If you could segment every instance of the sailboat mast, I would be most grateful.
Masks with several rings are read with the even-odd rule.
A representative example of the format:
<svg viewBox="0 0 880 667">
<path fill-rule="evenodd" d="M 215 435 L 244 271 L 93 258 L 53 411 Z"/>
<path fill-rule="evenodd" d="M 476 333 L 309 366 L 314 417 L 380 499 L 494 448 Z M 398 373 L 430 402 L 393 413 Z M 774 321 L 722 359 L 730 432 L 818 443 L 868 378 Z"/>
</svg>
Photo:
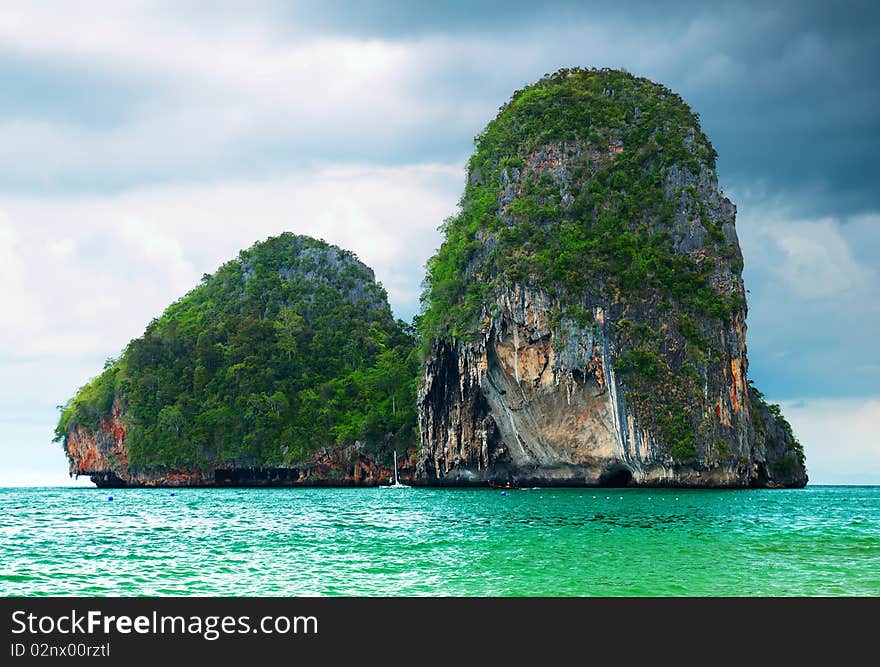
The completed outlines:
<svg viewBox="0 0 880 667">
<path fill-rule="evenodd" d="M 398 484 L 397 458 L 396 453 L 396 449 L 393 453 L 394 457 L 394 485 Z"/>
</svg>

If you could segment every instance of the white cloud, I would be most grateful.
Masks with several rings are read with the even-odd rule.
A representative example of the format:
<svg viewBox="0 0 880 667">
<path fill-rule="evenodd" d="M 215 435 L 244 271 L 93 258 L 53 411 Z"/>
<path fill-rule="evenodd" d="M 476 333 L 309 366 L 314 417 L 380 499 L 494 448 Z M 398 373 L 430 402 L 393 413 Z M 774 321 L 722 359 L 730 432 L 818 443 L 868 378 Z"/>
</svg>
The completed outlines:
<svg viewBox="0 0 880 667">
<path fill-rule="evenodd" d="M 646 23 L 637 30 L 624 17 L 582 18 L 566 24 L 525 23 L 512 34 L 451 33 L 396 40 L 293 32 L 270 13 L 240 11 L 227 21 L 196 20 L 170 8 L 139 3 L 42 4 L 18 1 L 0 15 L 0 46 L 35 60 L 60 62 L 134 85 L 139 91 L 122 123 L 112 126 L 79 126 L 36 119 L 0 118 L 0 156 L 16 170 L 9 175 L 23 182 L 57 186 L 67 181 L 97 183 L 158 181 L 176 168 L 177 178 L 215 176 L 254 162 L 265 168 L 279 162 L 288 165 L 319 159 L 405 159 L 425 143 L 440 151 L 452 145 L 463 160 L 470 141 L 514 89 L 564 65 L 622 66 L 677 86 L 698 88 L 726 76 L 741 79 L 747 68 L 726 50 L 732 31 L 719 21 L 697 18 L 675 25 Z M 132 96 L 107 85 L 110 98 Z"/>
<path fill-rule="evenodd" d="M 118 353 L 130 339 L 139 335 L 148 321 L 198 283 L 203 273 L 210 273 L 253 243 L 286 231 L 311 235 L 354 251 L 385 286 L 398 316 L 409 317 L 415 312 L 424 263 L 440 242 L 437 224 L 454 211 L 463 176 L 459 166 L 421 165 L 399 168 L 336 166 L 314 171 L 298 171 L 273 180 L 145 189 L 107 197 L 29 198 L 0 198 L 0 275 L 4 288 L 0 294 L 0 306 L 8 316 L 0 332 L 0 348 L 10 364 L 40 358 L 44 365 L 16 392 L 38 393 L 60 359 L 92 362 Z M 77 388 L 85 377 L 70 378 L 69 390 Z M 53 405 L 67 396 L 53 396 Z"/>
<path fill-rule="evenodd" d="M 866 264 L 859 256 L 858 239 L 852 238 L 851 230 L 869 229 L 872 234 L 876 227 L 876 215 L 859 216 L 854 222 L 828 217 L 804 218 L 793 215 L 790 207 L 768 196 L 766 191 L 757 183 L 757 189 L 742 189 L 733 193 L 732 197 L 738 204 L 737 227 L 748 269 L 750 264 L 777 280 L 787 294 L 805 301 L 860 299 L 880 288 L 880 276 L 875 267 Z"/>
<path fill-rule="evenodd" d="M 811 399 L 782 402 L 783 412 L 805 448 L 809 476 L 812 483 L 821 484 L 825 483 L 836 484 L 843 483 L 880 484 L 880 397 L 864 399 Z"/>
<path fill-rule="evenodd" d="M 113 126 L 85 126 L 36 118 L 0 117 L 0 156 L 16 166 L 13 178 L 48 185 L 64 179 L 81 180 L 106 172 L 105 182 L 129 179 L 161 180 L 170 167 L 192 175 L 227 169 L 251 158 L 269 160 L 280 145 L 285 149 L 273 157 L 286 164 L 308 161 L 329 154 L 363 155 L 365 145 L 376 158 L 389 149 L 405 150 L 407 142 L 432 125 L 442 128 L 461 115 L 459 99 L 422 98 L 418 89 L 426 60 L 437 53 L 423 44 L 316 35 L 280 38 L 270 16 L 243 13 L 208 30 L 203 23 L 182 21 L 174 12 L 156 11 L 140 3 L 87 3 L 78 8 L 65 3 L 52 7 L 22 2 L 0 14 L 0 47 L 32 58 L 111 76 L 105 92 L 110 98 L 131 95 L 112 86 L 115 79 L 140 88 L 124 122 Z"/>
<path fill-rule="evenodd" d="M 0 487 L 41 486 L 92 486 L 87 478 L 71 479 L 68 474 L 68 464 L 61 445 L 50 442 L 53 427 L 48 424 L 30 423 L 12 423 L 0 421 L 1 436 L 0 449 L 4 458 L 4 464 L 0 469 Z"/>
<path fill-rule="evenodd" d="M 772 238 L 783 254 L 783 262 L 774 268 L 774 272 L 786 283 L 791 292 L 803 299 L 821 299 L 845 294 L 853 290 L 862 291 L 877 283 L 877 273 L 856 260 L 849 246 L 841 233 L 839 224 L 830 219 L 793 221 L 778 225 L 765 227 L 767 237 Z"/>
<path fill-rule="evenodd" d="M 806 388 L 815 396 L 853 396 L 873 394 L 877 385 L 880 353 L 876 344 L 880 323 L 880 276 L 871 261 L 878 251 L 876 229 L 870 220 L 844 221 L 830 218 L 804 219 L 792 215 L 790 209 L 761 195 L 741 192 L 734 197 L 738 204 L 737 227 L 745 262 L 744 279 L 749 291 L 749 373 L 765 391 L 786 397 L 810 395 Z"/>
<path fill-rule="evenodd" d="M 22 233 L 10 218 L 0 208 L 0 310 L 3 314 L 4 323 L 0 330 L 0 357 L 13 356 L 20 352 L 27 338 L 46 325 L 44 314 L 28 296 L 28 288 L 26 274 L 27 270 Z M 15 331 L 20 326 L 26 327 L 23 331 Z"/>
</svg>

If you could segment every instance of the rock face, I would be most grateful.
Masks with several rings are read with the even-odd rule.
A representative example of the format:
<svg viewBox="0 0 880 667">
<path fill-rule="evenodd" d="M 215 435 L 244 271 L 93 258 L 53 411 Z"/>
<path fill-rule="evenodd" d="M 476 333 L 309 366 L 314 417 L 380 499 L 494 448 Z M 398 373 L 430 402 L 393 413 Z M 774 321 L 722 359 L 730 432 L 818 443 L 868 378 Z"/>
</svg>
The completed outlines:
<svg viewBox="0 0 880 667">
<path fill-rule="evenodd" d="M 82 388 L 64 407 L 56 432 L 69 459 L 71 475 L 88 475 L 101 486 L 322 485 L 377 485 L 391 478 L 392 452 L 397 451 L 402 479 L 411 479 L 416 424 L 415 401 L 418 362 L 415 341 L 403 323 L 393 319 L 385 292 L 370 270 L 351 253 L 308 237 L 283 234 L 247 249 L 152 321 L 143 336 L 131 342 L 118 360 L 109 362 L 103 373 Z"/>
<path fill-rule="evenodd" d="M 101 422 L 100 426 L 94 433 L 88 433 L 81 427 L 75 427 L 66 438 L 64 446 L 69 459 L 71 476 L 89 476 L 92 482 L 103 488 L 138 487 L 191 487 L 372 486 L 386 485 L 393 476 L 392 467 L 380 456 L 364 450 L 361 443 L 337 447 L 325 448 L 310 453 L 309 457 L 296 465 L 276 466 L 237 466 L 227 463 L 217 463 L 206 468 L 196 467 L 185 469 L 135 468 L 130 465 L 126 448 L 126 416 L 115 403 L 111 414 Z M 398 477 L 403 483 L 412 484 L 416 467 L 417 448 L 411 446 L 402 457 L 398 457 Z"/>
<path fill-rule="evenodd" d="M 516 94 L 477 140 L 460 214 L 445 224 L 446 241 L 430 263 L 422 327 L 428 357 L 418 396 L 422 457 L 417 477 L 427 483 L 455 485 L 513 481 L 523 485 L 618 485 L 728 487 L 802 486 L 807 482 L 802 450 L 776 406 L 767 406 L 747 380 L 745 295 L 733 204 L 719 191 L 714 166 L 715 153 L 688 107 L 668 89 L 619 71 L 564 70 Z"/>
<path fill-rule="evenodd" d="M 129 475 L 129 467 L 128 454 L 125 443 L 127 428 L 123 412 L 118 403 L 114 403 L 109 415 L 100 419 L 98 428 L 90 433 L 80 424 L 73 425 L 64 440 L 64 449 L 69 461 L 70 476 L 91 475 L 93 480 Z"/>
</svg>

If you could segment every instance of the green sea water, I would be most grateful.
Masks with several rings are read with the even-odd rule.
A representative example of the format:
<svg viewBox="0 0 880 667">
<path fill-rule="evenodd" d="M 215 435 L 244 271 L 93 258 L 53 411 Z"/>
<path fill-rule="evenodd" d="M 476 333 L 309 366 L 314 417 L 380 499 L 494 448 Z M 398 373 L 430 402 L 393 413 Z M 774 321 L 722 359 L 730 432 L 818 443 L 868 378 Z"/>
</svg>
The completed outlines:
<svg viewBox="0 0 880 667">
<path fill-rule="evenodd" d="M 813 487 L 791 490 L 525 489 L 502 492 L 486 489 L 177 489 L 108 490 L 73 488 L 0 489 L 0 595 L 171 595 L 516 596 L 880 596 L 880 487 Z"/>
</svg>

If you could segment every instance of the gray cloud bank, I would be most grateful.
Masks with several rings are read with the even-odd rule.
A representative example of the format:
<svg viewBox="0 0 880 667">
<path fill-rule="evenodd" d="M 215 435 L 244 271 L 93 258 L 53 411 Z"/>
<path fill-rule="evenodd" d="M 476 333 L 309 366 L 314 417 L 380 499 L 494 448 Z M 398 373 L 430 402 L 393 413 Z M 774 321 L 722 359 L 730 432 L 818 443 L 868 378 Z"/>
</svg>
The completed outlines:
<svg viewBox="0 0 880 667">
<path fill-rule="evenodd" d="M 869 451 L 874 471 L 880 471 L 878 392 L 880 320 L 880 205 L 880 75 L 880 6 L 873 3 L 621 2 L 602 7 L 580 2 L 310 3 L 269 2 L 37 3 L 8 1 L 0 17 L 0 303 L 8 318 L 1 331 L 0 444 L 20 454 L 22 438 L 46 447 L 57 405 L 171 302 L 243 247 L 284 230 L 313 234 L 352 249 L 377 270 L 400 317 L 416 312 L 424 262 L 440 241 L 436 226 L 455 209 L 473 139 L 515 90 L 562 66 L 617 66 L 668 85 L 692 105 L 719 154 L 719 177 L 738 208 L 749 298 L 750 374 L 773 400 L 788 400 L 809 451 L 821 452 L 836 417 L 856 424 L 845 433 L 853 459 Z M 818 455 L 827 480 L 846 480 L 846 473 Z"/>
<path fill-rule="evenodd" d="M 514 89 L 562 66 L 619 66 L 668 84 L 693 105 L 719 152 L 723 180 L 788 194 L 803 213 L 851 215 L 875 208 L 880 156 L 880 5 L 854 2 L 616 3 L 610 9 L 580 2 L 266 3 L 244 6 L 239 3 L 169 3 L 147 10 L 115 3 L 57 21 L 58 13 L 24 8 L 19 24 L 5 17 L 0 24 L 0 75 L 4 76 L 1 144 L 8 158 L 0 175 L 2 189 L 45 193 L 113 189 L 187 179 L 202 181 L 265 173 L 319 161 L 406 163 L 464 160 L 473 137 Z M 91 44 L 75 35 L 91 32 Z M 59 29 L 46 29 L 55 16 Z"/>
</svg>

